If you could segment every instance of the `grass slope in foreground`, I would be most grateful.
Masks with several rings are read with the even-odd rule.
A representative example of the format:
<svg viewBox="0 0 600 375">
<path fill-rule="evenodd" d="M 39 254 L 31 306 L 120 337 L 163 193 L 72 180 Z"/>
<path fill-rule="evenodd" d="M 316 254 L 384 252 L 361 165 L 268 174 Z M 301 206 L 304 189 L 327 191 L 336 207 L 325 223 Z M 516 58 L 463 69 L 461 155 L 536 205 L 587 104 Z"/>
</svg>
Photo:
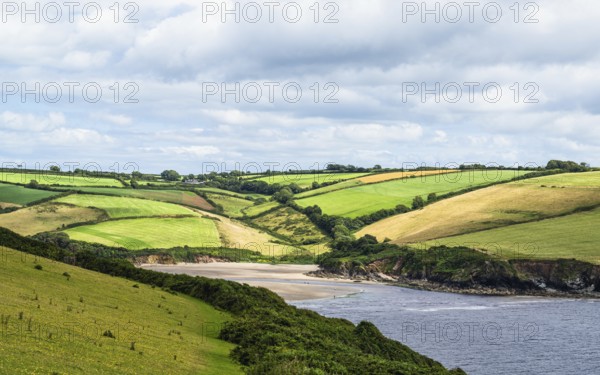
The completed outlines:
<svg viewBox="0 0 600 375">
<path fill-rule="evenodd" d="M 600 205 L 600 172 L 554 175 L 518 181 L 486 188 L 436 202 L 420 210 L 411 212 L 381 220 L 362 229 L 357 234 L 358 238 L 370 233 L 380 241 L 388 238 L 397 243 L 407 243 L 424 241 L 519 223 L 537 220 L 571 213 L 578 209 Z M 562 188 L 550 186 L 558 186 L 556 181 L 561 181 Z"/>
<path fill-rule="evenodd" d="M 79 190 L 85 193 L 90 193 L 108 195 L 127 197 L 148 199 L 189 206 L 209 211 L 215 209 L 206 200 L 193 192 L 181 190 L 165 190 L 143 189 L 115 188 L 104 188 L 82 187 Z"/>
<path fill-rule="evenodd" d="M 331 192 L 326 194 L 300 199 L 295 202 L 304 207 L 318 205 L 325 214 L 352 218 L 372 213 L 382 209 L 391 209 L 400 204 L 410 207 L 414 196 L 420 196 L 426 199 L 429 193 L 434 193 L 439 195 L 499 182 L 509 180 L 526 172 L 504 170 L 502 171 L 466 171 L 449 174 L 441 174 L 430 176 L 424 176 L 365 185 Z"/>
<path fill-rule="evenodd" d="M 96 221 L 106 216 L 104 212 L 96 209 L 82 207 L 78 207 L 50 202 L 26 208 L 9 213 L 0 215 L 0 227 L 4 227 L 22 235 L 31 235 L 43 232 L 59 230 L 64 226 L 77 223 Z"/>
<path fill-rule="evenodd" d="M 194 215 L 194 212 L 184 207 L 168 203 L 142 199 L 122 197 L 105 196 L 97 195 L 74 194 L 57 199 L 56 202 L 71 204 L 82 207 L 94 207 L 106 211 L 110 218 L 115 218 L 154 216 Z"/>
<path fill-rule="evenodd" d="M 26 184 L 35 179 L 40 185 L 77 186 L 87 186 L 122 187 L 123 185 L 117 180 L 109 178 L 88 177 L 68 175 L 62 174 L 58 175 L 43 171 L 39 173 L 34 173 L 24 172 L 26 173 L 0 171 L 0 181 L 21 184 Z"/>
<path fill-rule="evenodd" d="M 164 249 L 187 246 L 194 247 L 221 247 L 221 241 L 214 220 L 197 217 L 189 218 L 147 218 L 110 221 L 97 224 L 76 227 L 65 230 L 69 237 L 75 240 L 101 244 L 113 247 L 123 247 L 130 250 L 153 249 Z"/>
<path fill-rule="evenodd" d="M 0 373 L 11 374 L 117 374 L 242 374 L 241 369 L 228 357 L 233 345 L 217 339 L 216 329 L 207 329 L 230 319 L 227 313 L 220 312 L 200 300 L 183 295 L 176 296 L 156 288 L 119 278 L 109 276 L 0 247 L 2 258 L 0 265 L 0 282 L 2 286 L 2 344 L 0 348 Z M 103 336 L 109 330 L 115 338 Z M 36 265 L 42 266 L 42 270 L 34 269 Z"/>
<path fill-rule="evenodd" d="M 572 258 L 600 265 L 600 230 L 600 208 L 595 210 L 534 222 L 514 225 L 458 236 L 445 238 L 428 242 L 427 245 L 467 246 L 485 250 L 489 253 L 505 258 L 522 258 L 545 259 Z"/>
<path fill-rule="evenodd" d="M 49 191 L 32 189 L 26 188 L 25 187 L 7 184 L 0 184 L 0 203 L 9 203 L 19 205 L 25 205 L 33 202 L 51 197 L 57 195 L 58 193 Z"/>
</svg>

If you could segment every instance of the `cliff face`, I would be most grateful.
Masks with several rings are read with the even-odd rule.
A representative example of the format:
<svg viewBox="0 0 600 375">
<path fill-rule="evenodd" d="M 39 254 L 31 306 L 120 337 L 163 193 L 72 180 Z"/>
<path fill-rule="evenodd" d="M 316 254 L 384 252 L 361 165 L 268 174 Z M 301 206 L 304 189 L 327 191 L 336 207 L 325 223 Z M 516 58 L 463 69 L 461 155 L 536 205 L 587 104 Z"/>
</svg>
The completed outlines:
<svg viewBox="0 0 600 375">
<path fill-rule="evenodd" d="M 537 295 L 568 294 L 600 297 L 600 266 L 574 260 L 522 260 L 478 259 L 462 260 L 453 264 L 442 262 L 424 264 L 408 256 L 392 256 L 368 262 L 364 264 L 354 261 L 338 261 L 324 265 L 313 275 L 325 277 L 339 277 L 356 280 L 367 280 L 383 282 L 396 282 L 410 286 L 428 289 L 479 294 L 533 294 Z"/>
<path fill-rule="evenodd" d="M 524 260 L 518 260 L 511 262 L 518 271 L 528 276 L 539 287 L 543 289 L 551 288 L 556 290 L 568 292 L 572 291 L 579 292 L 600 292 L 600 266 L 593 265 L 589 263 L 573 260 L 540 261 Z"/>
<path fill-rule="evenodd" d="M 166 254 L 154 254 L 152 255 L 146 255 L 138 256 L 133 259 L 133 263 L 137 265 L 144 264 L 158 264 L 173 265 L 178 263 L 176 259 L 172 255 Z M 225 262 L 229 262 L 229 260 L 224 258 L 208 256 L 209 255 L 195 255 L 192 263 L 208 263 Z"/>
</svg>

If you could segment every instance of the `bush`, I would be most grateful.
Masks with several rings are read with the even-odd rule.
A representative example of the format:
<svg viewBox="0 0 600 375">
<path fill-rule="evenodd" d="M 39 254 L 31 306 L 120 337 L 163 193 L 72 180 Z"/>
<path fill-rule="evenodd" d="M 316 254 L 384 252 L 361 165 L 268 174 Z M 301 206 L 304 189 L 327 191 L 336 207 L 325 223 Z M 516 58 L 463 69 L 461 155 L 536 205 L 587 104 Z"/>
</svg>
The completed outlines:
<svg viewBox="0 0 600 375">
<path fill-rule="evenodd" d="M 33 267 L 37 270 L 43 270 L 43 266 L 39 264 L 37 264 Z"/>
<path fill-rule="evenodd" d="M 422 197 L 420 196 L 416 196 L 413 200 L 412 205 L 412 209 L 419 209 L 424 207 L 425 205 L 425 203 Z"/>
<path fill-rule="evenodd" d="M 102 335 L 102 336 L 110 338 L 115 339 L 115 337 L 113 333 L 109 330 L 105 331 Z"/>
</svg>

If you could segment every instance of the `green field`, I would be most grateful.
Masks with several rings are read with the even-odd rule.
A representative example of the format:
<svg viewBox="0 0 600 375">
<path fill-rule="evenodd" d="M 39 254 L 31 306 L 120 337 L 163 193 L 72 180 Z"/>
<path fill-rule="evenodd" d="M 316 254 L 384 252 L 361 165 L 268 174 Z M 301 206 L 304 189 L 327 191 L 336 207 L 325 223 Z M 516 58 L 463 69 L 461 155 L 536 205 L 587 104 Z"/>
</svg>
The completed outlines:
<svg viewBox="0 0 600 375">
<path fill-rule="evenodd" d="M 254 205 L 249 207 L 244 210 L 244 213 L 249 217 L 255 217 L 280 205 L 278 202 L 272 201 L 273 202 L 268 202 L 258 205 Z"/>
<path fill-rule="evenodd" d="M 41 204 L 21 209 L 16 211 L 0 215 L 0 227 L 4 227 L 22 235 L 31 235 L 43 232 L 59 230 L 65 226 L 71 224 L 96 221 L 106 216 L 101 210 L 82 207 L 78 207 L 50 202 Z"/>
<path fill-rule="evenodd" d="M 101 244 L 116 247 L 122 247 L 132 250 L 170 248 L 187 246 L 194 247 L 221 247 L 220 235 L 213 219 L 199 218 L 149 218 L 120 220 L 105 222 L 93 225 L 81 226 L 65 230 L 69 237 L 75 240 Z"/>
<path fill-rule="evenodd" d="M 36 180 L 41 185 L 75 186 L 90 186 L 121 187 L 123 186 L 117 179 L 89 177 L 66 175 L 56 175 L 46 171 L 42 171 L 39 173 L 25 173 L 0 171 L 0 181 L 23 184 L 27 184 L 32 180 Z"/>
<path fill-rule="evenodd" d="M 196 188 L 195 190 L 199 192 L 206 193 L 214 193 L 224 195 L 231 196 L 239 198 L 244 199 L 247 197 L 255 198 L 268 198 L 268 196 L 267 195 L 252 193 L 246 193 L 248 194 L 241 193 L 215 188 L 208 187 L 204 187 L 202 188 Z"/>
<path fill-rule="evenodd" d="M 311 187 L 313 182 L 316 182 L 320 184 L 325 182 L 329 183 L 339 181 L 349 180 L 367 175 L 369 173 L 321 173 L 317 174 L 281 174 L 272 176 L 268 176 L 252 179 L 259 181 L 264 181 L 270 184 L 274 184 L 277 183 L 283 185 L 288 185 L 294 183 L 302 188 Z"/>
<path fill-rule="evenodd" d="M 305 191 L 295 195 L 297 199 L 323 194 L 335 191 L 364 185 L 359 179 L 353 179 L 347 180 L 342 182 L 312 190 Z"/>
<path fill-rule="evenodd" d="M 241 370 L 228 356 L 234 346 L 216 338 L 216 325 L 230 319 L 227 313 L 220 312 L 201 301 L 184 295 L 173 295 L 157 288 L 55 262 L 1 247 L 0 282 L 2 286 L 2 343 L 0 347 L 0 373 L 7 374 L 197 374 L 242 374 Z M 115 338 L 103 336 L 109 330 Z M 42 270 L 34 269 L 35 264 L 41 266 Z"/>
<path fill-rule="evenodd" d="M 289 207 L 283 207 L 260 217 L 254 220 L 254 223 L 293 240 L 295 243 L 302 243 L 308 241 L 324 242 L 327 238 L 306 216 Z"/>
<path fill-rule="evenodd" d="M 512 225 L 469 234 L 440 239 L 427 242 L 427 247 L 440 244 L 451 246 L 465 246 L 485 250 L 489 253 L 508 258 L 531 258 L 544 259 L 573 258 L 584 261 L 600 264 L 600 230 L 600 208 L 596 210 L 528 223 Z"/>
<path fill-rule="evenodd" d="M 600 205 L 600 181 L 596 186 L 582 184 L 588 176 L 583 174 L 536 177 L 536 183 L 526 180 L 497 185 L 436 202 L 422 209 L 384 219 L 361 229 L 356 235 L 360 237 L 366 234 L 374 235 L 381 241 L 388 238 L 398 243 L 418 242 L 513 224 L 553 217 L 570 213 L 581 208 Z M 560 179 L 566 187 L 552 188 L 554 184 L 547 182 Z"/>
<path fill-rule="evenodd" d="M 208 199 L 217 204 L 223 207 L 223 213 L 229 216 L 234 217 L 240 217 L 244 216 L 243 210 L 249 207 L 254 205 L 254 202 L 250 200 L 238 198 L 236 197 L 217 194 L 207 194 Z"/>
<path fill-rule="evenodd" d="M 24 205 L 53 196 L 59 193 L 49 191 L 32 189 L 25 188 L 25 187 L 7 184 L 0 184 L 0 202 L 9 203 L 20 205 Z"/>
<path fill-rule="evenodd" d="M 582 188 L 586 187 L 593 188 L 600 188 L 600 172 L 573 173 L 569 173 L 559 174 L 524 180 L 515 182 L 515 183 L 529 185 L 544 185 L 548 187 L 578 187 Z"/>
<path fill-rule="evenodd" d="M 198 208 L 204 210 L 213 210 L 214 208 L 204 199 L 195 193 L 190 191 L 178 190 L 161 190 L 139 189 L 113 188 L 105 188 L 83 187 L 77 190 L 87 193 L 110 195 L 154 200 L 184 205 Z"/>
<path fill-rule="evenodd" d="M 487 172 L 481 171 L 472 171 L 461 173 L 446 174 L 431 176 L 426 176 L 358 186 L 352 188 L 334 191 L 329 193 L 301 199 L 295 201 L 303 207 L 318 205 L 325 214 L 348 217 L 352 218 L 375 212 L 382 209 L 391 209 L 400 204 L 410 207 L 413 199 L 417 195 L 426 199 L 429 193 L 435 193 L 439 195 L 473 187 L 482 186 L 501 181 L 509 180 L 526 172 L 506 171 L 491 171 Z"/>
<path fill-rule="evenodd" d="M 56 202 L 71 204 L 82 207 L 92 207 L 104 210 L 112 218 L 140 217 L 159 216 L 193 215 L 194 212 L 184 207 L 173 204 L 143 199 L 96 195 L 75 194 L 57 199 Z"/>
</svg>

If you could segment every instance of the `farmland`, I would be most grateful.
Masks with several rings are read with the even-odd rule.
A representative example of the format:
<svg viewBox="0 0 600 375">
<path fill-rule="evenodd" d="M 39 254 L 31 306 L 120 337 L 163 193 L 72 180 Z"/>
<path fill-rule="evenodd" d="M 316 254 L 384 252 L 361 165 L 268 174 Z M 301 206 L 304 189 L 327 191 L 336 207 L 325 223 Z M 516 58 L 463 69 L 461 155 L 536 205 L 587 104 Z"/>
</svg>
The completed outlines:
<svg viewBox="0 0 600 375">
<path fill-rule="evenodd" d="M 117 180 L 109 178 L 87 177 L 62 174 L 52 174 L 43 170 L 39 173 L 22 172 L 12 172 L 0 171 L 0 181 L 21 184 L 27 184 L 32 180 L 36 180 L 41 185 L 47 185 L 70 186 L 78 187 L 83 186 L 114 187 L 122 187 L 123 185 Z"/>
<path fill-rule="evenodd" d="M 69 237 L 75 240 L 101 244 L 116 247 L 122 247 L 132 250 L 170 248 L 187 246 L 194 247 L 221 247 L 221 242 L 217 228 L 214 221 L 210 219 L 191 217 L 193 218 L 147 218 L 110 221 L 92 225 L 81 226 L 65 230 Z"/>
<path fill-rule="evenodd" d="M 75 194 L 57 199 L 56 202 L 71 204 L 82 207 L 94 207 L 104 210 L 112 218 L 140 217 L 159 216 L 193 215 L 193 211 L 181 206 L 168 203 L 154 201 L 142 199 L 96 195 Z"/>
<path fill-rule="evenodd" d="M 105 216 L 104 212 L 97 209 L 73 206 L 49 202 L 43 204 L 21 209 L 7 214 L 0 215 L 0 227 L 4 227 L 9 229 L 22 235 L 31 235 L 48 231 L 60 230 L 63 226 L 76 223 L 96 221 Z"/>
<path fill-rule="evenodd" d="M 20 186 L 8 184 L 0 184 L 0 203 L 9 203 L 19 205 L 25 205 L 33 202 L 51 197 L 57 195 L 58 193 L 49 191 L 32 189 L 27 188 Z"/>
<path fill-rule="evenodd" d="M 294 242 L 301 243 L 309 241 L 314 242 L 319 242 L 324 241 L 326 237 L 305 215 L 301 214 L 289 207 L 284 207 L 259 217 L 253 221 L 259 225 L 286 237 L 291 238 Z"/>
<path fill-rule="evenodd" d="M 249 207 L 255 205 L 253 201 L 232 196 L 216 194 L 207 194 L 208 199 L 216 204 L 220 205 L 223 209 L 223 213 L 229 216 L 234 217 L 240 217 L 244 216 L 243 210 Z"/>
<path fill-rule="evenodd" d="M 371 175 L 363 177 L 358 178 L 358 182 L 359 181 L 364 184 L 376 183 L 388 181 L 398 179 L 407 178 L 415 176 L 417 177 L 426 176 L 449 173 L 457 173 L 457 170 L 424 170 L 422 171 L 394 172 L 386 173 Z"/>
<path fill-rule="evenodd" d="M 288 185 L 294 183 L 303 188 L 311 187 L 314 181 L 320 184 L 325 183 L 329 183 L 337 181 L 343 181 L 353 179 L 367 175 L 367 173 L 320 173 L 316 174 L 281 174 L 256 178 L 252 180 L 263 181 L 272 184 Z"/>
<path fill-rule="evenodd" d="M 592 211 L 585 212 L 533 222 L 513 225 L 457 236 L 430 241 L 426 245 L 433 245 L 442 244 L 452 246 L 462 245 L 485 250 L 489 253 L 506 258 L 525 258 L 542 259 L 573 258 L 593 263 L 600 264 L 600 253 L 597 248 L 600 241 L 600 208 Z"/>
<path fill-rule="evenodd" d="M 212 213 L 202 212 L 202 217 L 213 219 L 221 238 L 222 245 L 227 248 L 248 250 L 258 252 L 265 256 L 272 257 L 276 257 L 298 251 L 296 247 L 286 244 L 264 231 L 250 227 L 237 220 L 219 216 Z"/>
<path fill-rule="evenodd" d="M 425 176 L 365 185 L 331 192 L 297 200 L 297 203 L 303 207 L 317 205 L 327 214 L 353 218 L 383 209 L 391 209 L 398 205 L 402 204 L 410 207 L 414 196 L 420 196 L 426 199 L 428 194 L 433 193 L 439 195 L 512 179 L 522 173 L 514 171 L 494 171 L 490 172 L 480 171 L 470 171 L 445 175 Z"/>
<path fill-rule="evenodd" d="M 195 190 L 202 193 L 214 193 L 224 195 L 232 196 L 244 199 L 248 197 L 255 198 L 268 198 L 268 196 L 260 194 L 252 193 L 239 193 L 231 191 L 220 189 L 218 188 L 205 187 L 201 188 L 196 188 Z"/>
<path fill-rule="evenodd" d="M 189 206 L 205 210 L 213 210 L 214 208 L 204 199 L 195 193 L 190 191 L 180 190 L 163 190 L 112 188 L 104 188 L 82 187 L 77 190 L 81 191 L 85 193 L 89 193 L 109 195 L 148 199 Z"/>
<path fill-rule="evenodd" d="M 276 207 L 280 205 L 278 202 L 268 202 L 258 205 L 254 205 L 244 209 L 244 213 L 249 217 L 254 217 L 260 215 L 265 212 L 275 208 Z"/>
<path fill-rule="evenodd" d="M 420 210 L 388 218 L 368 226 L 358 232 L 357 236 L 371 234 L 382 240 L 389 238 L 396 242 L 417 242 L 492 228 L 567 214 L 584 207 L 600 205 L 600 183 L 594 188 L 576 185 L 572 181 L 568 188 L 552 188 L 548 182 L 558 179 L 559 175 L 536 178 L 536 183 L 525 180 L 485 188 L 431 204 Z M 569 180 L 562 178 L 563 182 Z"/>
<path fill-rule="evenodd" d="M 173 374 L 177 373 L 228 374 L 242 374 L 241 369 L 228 357 L 233 345 L 217 339 L 217 329 L 207 329 L 230 319 L 228 314 L 216 310 L 202 301 L 183 295 L 174 295 L 157 288 L 63 264 L 0 247 L 3 260 L 0 264 L 0 282 L 3 288 L 1 313 L 3 318 L 0 373 L 23 374 L 41 373 L 56 374 L 104 374 L 109 373 L 132 374 Z M 114 338 L 102 335 L 108 331 Z M 35 269 L 37 264 L 42 270 Z"/>
</svg>

